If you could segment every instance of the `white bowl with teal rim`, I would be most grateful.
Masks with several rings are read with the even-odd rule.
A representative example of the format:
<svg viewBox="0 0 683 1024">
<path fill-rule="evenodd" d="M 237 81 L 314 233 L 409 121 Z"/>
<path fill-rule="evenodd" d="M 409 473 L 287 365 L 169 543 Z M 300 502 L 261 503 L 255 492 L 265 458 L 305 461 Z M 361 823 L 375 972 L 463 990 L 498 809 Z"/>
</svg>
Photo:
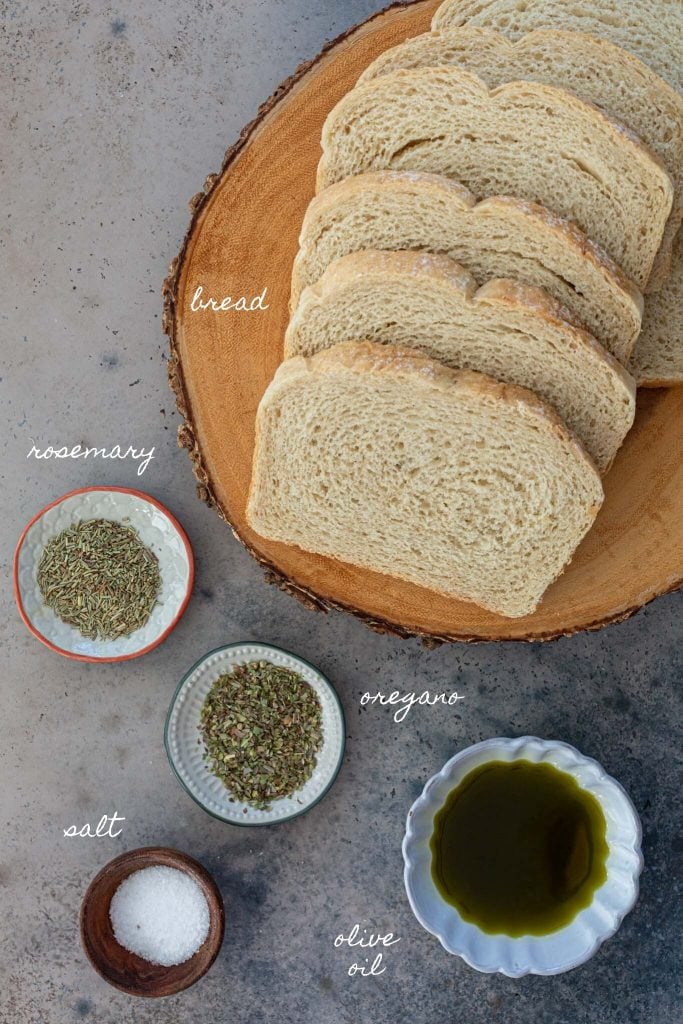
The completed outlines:
<svg viewBox="0 0 683 1024">
<path fill-rule="evenodd" d="M 635 808 L 621 785 L 608 775 L 596 761 L 584 756 L 569 744 L 526 736 L 515 739 L 495 738 L 470 746 L 450 759 L 438 774 L 431 778 L 409 812 L 403 846 L 405 887 L 412 910 L 423 927 L 437 937 L 448 952 L 459 956 L 471 967 L 482 972 L 518 977 L 528 974 L 551 975 L 571 970 L 590 958 L 604 941 L 614 934 L 636 901 L 643 862 L 641 851 L 641 825 Z M 526 760 L 535 763 L 546 763 L 574 777 L 578 784 L 596 798 L 604 814 L 608 851 L 605 882 L 595 892 L 589 906 L 579 911 L 568 925 L 544 936 L 526 935 L 516 938 L 501 934 L 488 934 L 463 919 L 456 909 L 442 898 L 431 876 L 432 854 L 430 846 L 435 817 L 451 793 L 472 770 L 488 762 Z"/>
<path fill-rule="evenodd" d="M 118 662 L 138 657 L 157 647 L 177 625 L 190 599 L 194 577 L 194 558 L 188 537 L 179 522 L 162 504 L 149 495 L 129 488 L 93 486 L 69 492 L 40 510 L 25 527 L 17 543 L 14 560 L 14 592 L 19 613 L 31 633 L 51 650 L 75 660 L 86 662 Z M 91 519 L 108 519 L 133 527 L 142 542 L 158 559 L 161 581 L 161 590 L 147 622 L 128 635 L 111 640 L 91 639 L 83 636 L 76 628 L 61 620 L 44 602 L 37 580 L 38 567 L 45 545 L 54 537 L 79 521 Z"/>
<path fill-rule="evenodd" d="M 199 660 L 180 681 L 170 705 L 165 726 L 165 746 L 171 768 L 182 785 L 196 802 L 212 816 L 227 823 L 242 826 L 270 825 L 287 821 L 304 813 L 321 801 L 335 781 L 342 764 L 345 746 L 345 719 L 340 701 L 332 685 L 320 671 L 301 658 L 271 644 L 246 642 L 225 645 L 212 651 Z M 211 772 L 204 759 L 205 750 L 199 730 L 201 710 L 210 689 L 218 677 L 229 672 L 236 666 L 254 661 L 266 661 L 299 674 L 315 691 L 321 703 L 323 744 L 317 755 L 315 769 L 303 787 L 290 796 L 272 801 L 269 809 L 263 810 L 233 799 L 222 781 Z"/>
</svg>

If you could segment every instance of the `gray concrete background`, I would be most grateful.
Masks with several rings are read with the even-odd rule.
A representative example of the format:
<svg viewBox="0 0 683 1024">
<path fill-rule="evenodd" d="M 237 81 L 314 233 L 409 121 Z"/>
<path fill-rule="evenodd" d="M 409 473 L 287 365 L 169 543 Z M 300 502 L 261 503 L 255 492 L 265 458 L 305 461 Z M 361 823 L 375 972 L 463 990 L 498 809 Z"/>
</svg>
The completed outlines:
<svg viewBox="0 0 683 1024">
<path fill-rule="evenodd" d="M 174 446 L 177 420 L 165 378 L 165 342 L 160 329 L 160 285 L 187 226 L 186 202 L 276 84 L 328 39 L 381 6 L 380 0 L 122 1 L 113 6 L 93 0 L 1 2 L 2 208 L 0 212 L 1 251 L 2 563 L 7 583 L 15 540 L 30 514 L 68 489 L 92 483 L 140 486 L 167 504 L 188 529 L 197 557 L 197 585 L 188 613 L 165 645 L 143 659 L 111 667 L 80 665 L 55 656 L 32 638 L 18 619 L 8 584 L 2 590 L 0 925 L 0 1024 L 66 1024 L 82 1020 L 108 1024 L 245 1024 L 249 1022 L 465 1024 L 670 1024 L 681 1020 L 680 925 L 675 889 L 683 842 L 679 829 L 680 777 L 675 767 L 680 739 L 681 595 L 662 599 L 625 624 L 551 645 L 447 647 L 434 651 L 372 634 L 350 617 L 314 615 L 271 587 L 217 517 L 195 500 L 188 458 Z M 479 975 L 445 952 L 414 920 L 403 894 L 400 846 L 406 810 L 426 780 L 455 750 L 485 737 L 527 733 L 565 739 L 596 758 L 628 788 L 643 818 L 646 864 L 640 901 L 619 932 L 587 965 L 562 977 L 512 980 Z M 336 684 L 348 717 L 348 752 L 336 787 L 307 817 L 276 828 L 243 831 L 215 822 L 195 806 L 170 775 L 162 743 L 163 720 L 178 677 L 202 654 L 220 643 L 250 638 L 279 643 L 318 664 Z M 91 877 L 109 858 L 129 847 L 170 843 L 198 857 L 213 871 L 225 895 L 228 928 L 220 958 L 208 976 L 191 991 L 163 1002 L 135 1001 L 107 987 L 85 962 L 76 934 L 79 901 Z M 141 479 L 131 464 L 26 461 L 31 443 L 157 445 L 157 457 Z M 372 931 L 393 931 L 402 941 L 388 950 L 381 978 L 349 978 L 350 951 L 334 950 L 334 936 L 358 923 Z M 417 708 L 398 726 L 387 709 L 358 707 L 364 688 L 457 689 L 467 698 L 454 709 Z M 119 839 L 64 839 L 62 829 L 116 812 L 127 820 Z"/>
</svg>

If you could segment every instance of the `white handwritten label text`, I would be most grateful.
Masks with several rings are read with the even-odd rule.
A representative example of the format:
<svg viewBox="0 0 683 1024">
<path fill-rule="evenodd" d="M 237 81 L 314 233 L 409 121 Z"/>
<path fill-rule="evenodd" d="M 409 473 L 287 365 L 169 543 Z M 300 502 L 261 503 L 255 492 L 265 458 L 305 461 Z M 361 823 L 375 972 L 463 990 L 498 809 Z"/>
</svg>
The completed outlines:
<svg viewBox="0 0 683 1024">
<path fill-rule="evenodd" d="M 466 697 L 455 692 L 449 694 L 441 693 L 436 694 L 432 697 L 428 691 L 423 691 L 420 695 L 413 692 L 403 694 L 399 691 L 395 690 L 388 695 L 378 692 L 372 695 L 368 692 L 364 692 L 360 700 L 361 706 L 377 703 L 381 706 L 401 705 L 395 712 L 393 717 L 396 723 L 402 723 L 414 705 L 424 705 L 433 706 L 437 704 L 452 706 Z"/>
<path fill-rule="evenodd" d="M 76 825 L 72 825 L 63 830 L 64 837 L 99 838 L 107 837 L 114 838 L 122 834 L 123 829 L 121 828 L 117 831 L 113 831 L 116 824 L 120 822 L 124 822 L 126 819 L 115 812 L 112 816 L 103 815 L 95 829 L 93 831 L 89 823 L 84 825 L 79 829 Z"/>
<path fill-rule="evenodd" d="M 154 457 L 155 446 L 147 450 L 130 446 L 126 449 L 119 445 L 115 445 L 111 449 L 90 447 L 80 444 L 58 447 L 48 446 L 41 451 L 34 442 L 31 449 L 27 454 L 27 458 L 35 458 L 39 460 L 55 458 L 60 459 L 96 458 L 111 459 L 125 459 L 130 458 L 136 461 L 141 460 L 138 466 L 137 475 L 141 477 Z"/>
<path fill-rule="evenodd" d="M 350 949 L 357 948 L 364 950 L 370 950 L 380 946 L 387 948 L 399 942 L 400 938 L 389 932 L 384 935 L 380 934 L 373 934 L 367 935 L 367 928 L 363 929 L 361 934 L 360 925 L 355 924 L 347 937 L 342 934 L 337 935 L 334 941 L 335 949 L 347 944 Z M 364 957 L 364 964 L 354 962 L 348 969 L 347 974 L 352 977 L 358 974 L 364 977 L 377 977 L 385 972 L 386 968 L 383 964 L 383 952 L 378 952 L 370 965 L 370 957 Z"/>
<path fill-rule="evenodd" d="M 201 312 L 209 310 L 215 312 L 250 312 L 266 310 L 270 307 L 266 303 L 267 287 L 262 292 L 250 299 L 245 296 L 237 298 L 226 296 L 220 299 L 210 297 L 203 299 L 203 286 L 199 285 L 196 290 L 190 305 L 191 312 Z"/>
</svg>

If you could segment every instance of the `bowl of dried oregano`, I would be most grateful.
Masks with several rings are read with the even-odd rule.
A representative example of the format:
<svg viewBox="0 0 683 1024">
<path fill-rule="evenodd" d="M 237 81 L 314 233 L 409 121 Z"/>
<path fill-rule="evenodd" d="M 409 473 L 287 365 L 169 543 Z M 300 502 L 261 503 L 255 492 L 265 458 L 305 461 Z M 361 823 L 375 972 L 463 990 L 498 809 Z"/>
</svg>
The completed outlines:
<svg viewBox="0 0 683 1024">
<path fill-rule="evenodd" d="M 172 770 L 191 797 L 211 815 L 230 824 L 254 826 L 285 822 L 311 809 L 324 797 L 337 777 L 343 758 L 345 743 L 345 721 L 340 701 L 332 685 L 318 669 L 300 657 L 266 643 L 248 642 L 225 645 L 204 656 L 183 676 L 169 708 L 164 741 Z"/>
</svg>

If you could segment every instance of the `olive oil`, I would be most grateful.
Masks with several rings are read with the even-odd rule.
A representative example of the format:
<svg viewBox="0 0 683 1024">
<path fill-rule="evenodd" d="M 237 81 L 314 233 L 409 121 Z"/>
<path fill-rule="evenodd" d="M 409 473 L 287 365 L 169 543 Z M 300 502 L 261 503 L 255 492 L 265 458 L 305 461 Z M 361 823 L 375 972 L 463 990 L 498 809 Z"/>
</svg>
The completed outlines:
<svg viewBox="0 0 683 1024">
<path fill-rule="evenodd" d="M 591 903 L 595 892 L 606 880 L 607 843 L 605 817 L 598 801 L 568 774 L 550 765 L 521 760 L 511 762 L 491 761 L 472 770 L 448 796 L 435 818 L 431 842 L 431 876 L 442 898 L 457 909 L 462 918 L 489 934 L 502 933 L 512 937 L 549 934 L 569 924 L 579 911 Z"/>
</svg>

